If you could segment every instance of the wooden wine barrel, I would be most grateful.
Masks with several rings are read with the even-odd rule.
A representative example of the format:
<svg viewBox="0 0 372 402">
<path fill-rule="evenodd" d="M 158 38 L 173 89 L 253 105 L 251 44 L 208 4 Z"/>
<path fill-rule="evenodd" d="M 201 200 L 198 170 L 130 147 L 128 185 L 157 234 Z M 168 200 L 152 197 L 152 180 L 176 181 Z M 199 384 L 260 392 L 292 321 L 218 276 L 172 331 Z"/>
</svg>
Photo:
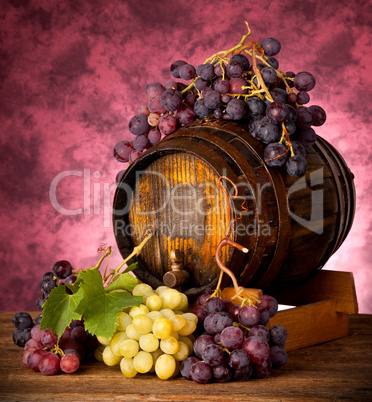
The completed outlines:
<svg viewBox="0 0 372 402">
<path fill-rule="evenodd" d="M 221 249 L 221 261 L 233 271 L 240 285 L 272 290 L 279 287 L 291 287 L 307 279 L 320 269 L 345 240 L 353 222 L 355 207 L 355 191 L 352 174 L 340 154 L 324 138 L 318 137 L 314 145 L 306 148 L 308 165 L 308 171 L 303 178 L 293 178 L 282 169 L 268 167 L 263 160 L 264 145 L 252 137 L 246 129 L 246 125 L 206 118 L 183 127 L 147 151 L 127 169 L 116 190 L 114 201 L 113 224 L 118 247 L 123 257 L 127 257 L 143 239 L 147 230 L 155 225 L 157 230 L 136 259 L 138 265 L 134 272 L 141 280 L 154 286 L 163 285 L 163 277 L 171 268 L 170 252 L 179 249 L 182 266 L 188 271 L 190 278 L 182 287 L 185 294 L 194 295 L 215 284 L 220 272 L 215 259 L 216 247 L 225 236 L 249 249 L 247 255 L 229 245 Z M 223 287 L 230 282 L 225 274 Z"/>
</svg>

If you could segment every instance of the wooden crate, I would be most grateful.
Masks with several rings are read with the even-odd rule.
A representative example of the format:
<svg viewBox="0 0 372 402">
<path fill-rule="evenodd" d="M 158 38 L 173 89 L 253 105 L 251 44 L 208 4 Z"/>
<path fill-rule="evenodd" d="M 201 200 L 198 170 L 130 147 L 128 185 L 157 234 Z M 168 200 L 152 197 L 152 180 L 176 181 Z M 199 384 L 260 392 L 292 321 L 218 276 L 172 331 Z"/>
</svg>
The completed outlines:
<svg viewBox="0 0 372 402">
<path fill-rule="evenodd" d="M 287 351 L 294 350 L 318 344 L 335 339 L 343 337 L 348 335 L 349 327 L 349 314 L 354 313 L 358 313 L 358 307 L 353 274 L 348 272 L 321 270 L 311 279 L 293 289 L 273 294 L 277 299 L 280 304 L 289 305 L 295 307 L 280 311 L 270 320 L 268 327 L 277 324 L 283 325 L 287 329 L 288 335 L 286 346 Z"/>
</svg>

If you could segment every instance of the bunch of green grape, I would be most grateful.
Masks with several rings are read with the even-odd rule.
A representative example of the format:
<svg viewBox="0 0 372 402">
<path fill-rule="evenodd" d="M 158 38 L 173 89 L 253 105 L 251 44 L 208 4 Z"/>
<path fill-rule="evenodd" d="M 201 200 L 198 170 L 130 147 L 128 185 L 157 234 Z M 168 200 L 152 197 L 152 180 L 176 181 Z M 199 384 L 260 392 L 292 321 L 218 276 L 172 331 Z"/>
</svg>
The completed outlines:
<svg viewBox="0 0 372 402">
<path fill-rule="evenodd" d="M 133 290 L 133 295 L 143 297 L 144 301 L 140 306 L 133 307 L 119 314 L 116 331 L 110 339 L 97 337 L 101 345 L 95 351 L 95 358 L 110 366 L 120 365 L 121 371 L 126 378 L 133 378 L 139 373 L 155 373 L 161 379 L 165 380 L 178 375 L 180 363 L 193 353 L 193 343 L 195 339 L 193 333 L 197 327 L 198 319 L 196 315 L 189 312 L 185 312 L 188 307 L 188 299 L 186 295 L 166 286 L 160 286 L 155 291 L 148 284 L 139 284 Z"/>
</svg>

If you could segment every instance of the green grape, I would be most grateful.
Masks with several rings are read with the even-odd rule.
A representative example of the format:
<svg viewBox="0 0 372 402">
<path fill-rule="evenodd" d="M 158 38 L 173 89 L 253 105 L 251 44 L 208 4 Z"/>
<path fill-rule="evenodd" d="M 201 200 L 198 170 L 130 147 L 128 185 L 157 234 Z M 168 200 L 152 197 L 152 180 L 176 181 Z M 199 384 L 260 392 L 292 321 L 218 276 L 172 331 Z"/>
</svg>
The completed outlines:
<svg viewBox="0 0 372 402">
<path fill-rule="evenodd" d="M 156 320 L 153 324 L 152 330 L 155 336 L 159 339 L 165 339 L 169 337 L 173 330 L 172 325 L 170 321 L 164 317 Z"/>
<path fill-rule="evenodd" d="M 146 294 L 150 294 L 155 292 L 154 291 L 150 285 L 143 283 L 142 283 L 135 286 L 132 291 L 133 296 L 142 296 Z"/>
<path fill-rule="evenodd" d="M 133 318 L 132 323 L 133 326 L 137 332 L 141 334 L 141 335 L 150 333 L 152 329 L 153 323 L 153 322 L 150 318 L 145 315 L 141 314 L 138 314 Z"/>
<path fill-rule="evenodd" d="M 160 286 L 156 289 L 155 293 L 160 296 L 161 293 L 166 290 L 170 289 L 172 289 L 166 286 Z"/>
<path fill-rule="evenodd" d="M 139 344 L 136 340 L 132 339 L 126 339 L 121 343 L 120 348 L 120 354 L 126 358 L 130 358 L 135 356 L 138 353 L 139 349 Z"/>
<path fill-rule="evenodd" d="M 103 344 L 100 345 L 96 348 L 94 352 L 94 356 L 97 361 L 99 361 L 103 362 L 103 357 L 102 355 L 105 348 L 105 345 L 101 345 Z"/>
<path fill-rule="evenodd" d="M 122 356 L 120 349 L 121 344 L 127 339 L 128 339 L 128 334 L 127 336 L 126 332 L 118 332 L 112 339 L 110 345 L 111 350 L 114 355 L 117 356 Z"/>
<path fill-rule="evenodd" d="M 171 319 L 169 318 L 175 315 L 175 314 L 173 310 L 168 308 L 164 308 L 166 309 L 161 309 L 160 312 L 163 316 L 164 317 L 168 319 Z"/>
<path fill-rule="evenodd" d="M 122 358 L 121 362 L 120 363 L 120 368 L 123 375 L 128 378 L 132 378 L 135 377 L 138 372 L 137 371 L 134 367 L 132 358 Z"/>
<path fill-rule="evenodd" d="M 198 318 L 194 313 L 188 312 L 187 313 L 183 313 L 182 315 L 186 320 L 190 320 L 194 322 L 197 326 L 198 322 Z"/>
<path fill-rule="evenodd" d="M 132 319 L 137 315 L 142 314 L 147 315 L 149 312 L 149 310 L 147 306 L 143 304 L 139 305 L 141 306 L 134 306 L 129 310 L 129 314 L 132 318 Z"/>
<path fill-rule="evenodd" d="M 119 331 L 125 331 L 127 326 L 131 324 L 132 322 L 132 317 L 128 316 L 130 315 L 124 312 L 120 312 L 118 316 L 118 324 L 116 328 Z"/>
<path fill-rule="evenodd" d="M 153 352 L 159 348 L 159 339 L 152 333 L 148 333 L 150 334 L 145 334 L 140 337 L 139 341 L 139 345 L 141 349 L 147 352 Z"/>
<path fill-rule="evenodd" d="M 114 366 L 119 364 L 121 359 L 122 359 L 122 356 L 117 356 L 112 353 L 111 348 L 110 346 L 106 346 L 104 350 L 103 349 L 102 358 L 104 363 L 108 366 Z"/>
<path fill-rule="evenodd" d="M 158 358 L 160 356 L 163 354 L 163 351 L 159 348 L 153 352 L 151 352 L 151 354 L 153 358 L 153 365 L 150 371 L 151 372 L 155 372 L 155 365 Z"/>
<path fill-rule="evenodd" d="M 162 301 L 159 295 L 155 294 L 153 294 L 146 298 L 146 305 L 149 309 L 151 311 L 155 311 L 160 310 L 162 305 Z"/>
<path fill-rule="evenodd" d="M 181 301 L 174 310 L 176 310 L 185 311 L 188 307 L 188 300 L 187 296 L 183 293 L 180 293 L 181 297 Z"/>
<path fill-rule="evenodd" d="M 140 337 L 142 334 L 137 331 L 134 327 L 133 324 L 129 324 L 126 329 L 126 333 L 130 339 L 132 339 L 138 341 Z"/>
<path fill-rule="evenodd" d="M 149 372 L 152 367 L 153 363 L 153 358 L 151 354 L 151 353 L 144 351 L 139 351 L 137 355 L 133 357 L 133 365 L 136 370 L 140 373 L 145 373 Z"/>
<path fill-rule="evenodd" d="M 109 346 L 111 342 L 111 339 L 116 335 L 117 331 L 115 331 L 115 332 L 111 338 L 110 339 L 105 337 L 99 336 L 97 336 L 97 339 L 102 345 Z"/>
<path fill-rule="evenodd" d="M 160 295 L 162 302 L 162 308 L 165 309 L 174 309 L 181 303 L 182 299 L 181 295 L 177 290 L 173 289 L 168 289 L 163 291 Z"/>
<path fill-rule="evenodd" d="M 181 341 L 178 341 L 179 347 L 179 348 L 178 352 L 174 353 L 173 356 L 176 361 L 182 361 L 186 359 L 189 356 L 190 352 L 189 348 L 187 344 Z"/>
<path fill-rule="evenodd" d="M 193 351 L 193 341 L 188 337 L 190 336 L 179 336 L 179 342 L 183 342 L 184 343 L 188 346 L 189 350 L 189 354 L 191 354 Z"/>
<path fill-rule="evenodd" d="M 175 373 L 176 369 L 176 362 L 173 356 L 167 354 L 163 354 L 158 357 L 158 358 L 155 365 L 155 372 L 160 379 L 165 380 L 171 377 Z"/>
<path fill-rule="evenodd" d="M 175 338 L 177 341 L 179 338 L 179 333 L 176 331 L 172 331 L 170 335 L 171 336 Z"/>
<path fill-rule="evenodd" d="M 179 343 L 175 337 L 171 336 L 170 337 L 163 339 L 160 342 L 160 349 L 165 353 L 173 355 L 179 351 Z"/>
<path fill-rule="evenodd" d="M 164 316 L 159 312 L 161 311 L 150 311 L 147 315 L 147 317 L 152 318 L 150 319 L 154 322 L 159 318 L 160 318 Z"/>
<path fill-rule="evenodd" d="M 186 319 L 186 323 L 184 327 L 180 330 L 178 331 L 179 335 L 186 336 L 191 334 L 195 331 L 196 327 L 196 326 L 195 322 L 190 320 Z"/>
<path fill-rule="evenodd" d="M 186 318 L 181 315 L 175 315 L 169 318 L 169 319 L 172 324 L 174 331 L 178 331 L 182 329 L 186 324 Z"/>
</svg>

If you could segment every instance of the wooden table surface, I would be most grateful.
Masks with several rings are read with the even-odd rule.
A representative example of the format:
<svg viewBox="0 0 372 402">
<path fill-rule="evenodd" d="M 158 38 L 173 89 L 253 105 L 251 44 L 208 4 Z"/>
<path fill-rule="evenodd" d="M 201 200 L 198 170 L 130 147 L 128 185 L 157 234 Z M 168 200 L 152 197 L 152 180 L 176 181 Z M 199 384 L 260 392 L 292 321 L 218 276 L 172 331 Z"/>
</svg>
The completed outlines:
<svg viewBox="0 0 372 402">
<path fill-rule="evenodd" d="M 351 315 L 349 336 L 319 345 L 289 352 L 287 364 L 279 370 L 275 370 L 268 378 L 243 382 L 231 382 L 224 384 L 215 383 L 203 385 L 178 377 L 172 380 L 162 381 L 154 375 L 140 375 L 133 379 L 126 379 L 121 373 L 119 367 L 108 367 L 98 361 L 82 365 L 75 374 L 64 374 L 48 377 L 24 367 L 20 361 L 22 349 L 13 344 L 12 339 L 13 326 L 11 320 L 14 312 L 0 312 L 0 400 L 13 401 L 45 400 L 104 401 L 116 400 L 135 401 L 240 401 L 254 400 L 275 401 L 297 401 L 301 400 L 326 401 L 348 399 L 360 401 L 372 401 L 372 315 Z"/>
</svg>

